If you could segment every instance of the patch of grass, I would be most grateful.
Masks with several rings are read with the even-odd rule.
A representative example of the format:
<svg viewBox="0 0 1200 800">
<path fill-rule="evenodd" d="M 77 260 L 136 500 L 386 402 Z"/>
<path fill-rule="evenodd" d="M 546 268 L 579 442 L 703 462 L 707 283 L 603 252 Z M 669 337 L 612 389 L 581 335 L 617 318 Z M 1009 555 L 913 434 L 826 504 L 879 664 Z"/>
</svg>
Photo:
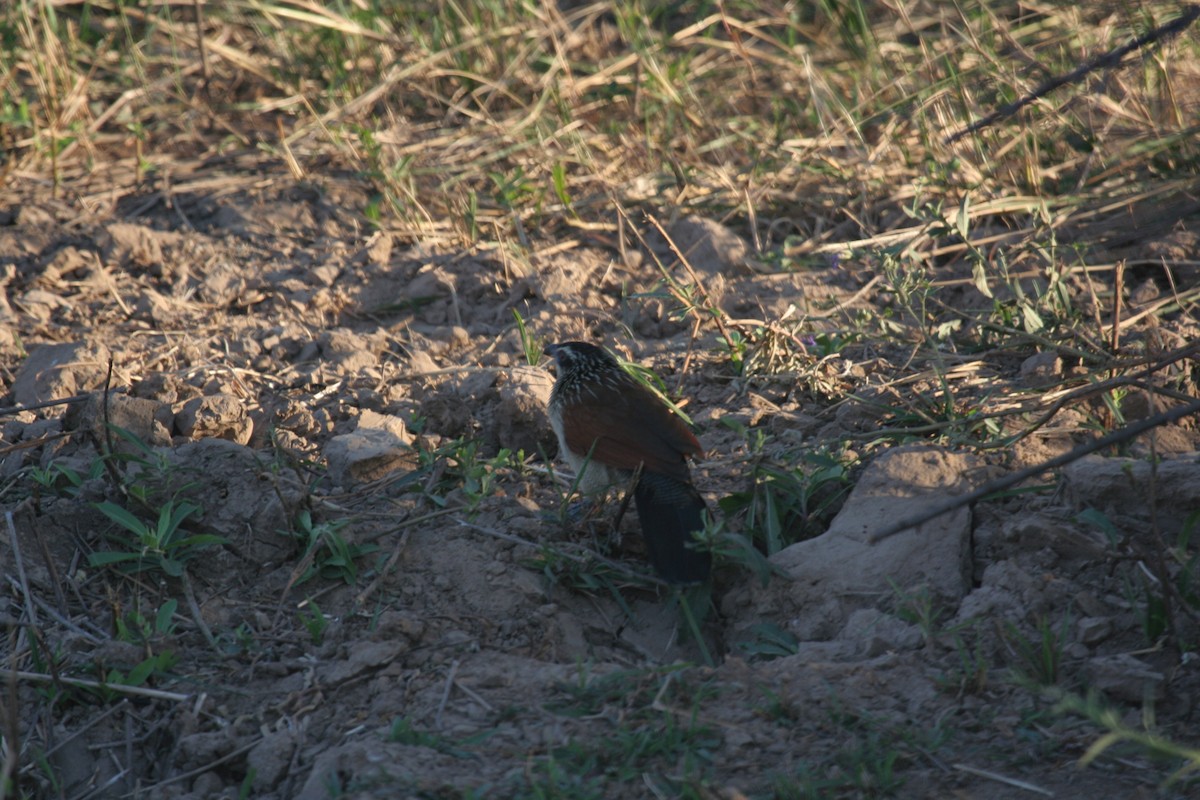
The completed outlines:
<svg viewBox="0 0 1200 800">
<path fill-rule="evenodd" d="M 541 361 L 546 342 L 544 338 L 533 335 L 527 328 L 526 321 L 515 307 L 512 312 L 517 328 L 518 334 L 526 364 L 530 366 L 535 366 Z"/>
<path fill-rule="evenodd" d="M 609 792 L 634 780 L 649 780 L 664 790 L 683 791 L 683 787 L 701 785 L 722 739 L 719 730 L 700 722 L 698 711 L 701 702 L 712 699 L 714 689 L 707 684 L 691 685 L 678 667 L 644 670 L 626 670 L 595 677 L 581 670 L 579 682 L 557 686 L 564 699 L 548 704 L 547 709 L 573 719 L 601 715 L 613 721 L 609 732 L 577 739 L 572 737 L 565 744 L 552 747 L 544 765 L 548 776 L 557 775 L 559 767 L 583 782 L 584 787 L 603 786 Z"/>
<path fill-rule="evenodd" d="M 743 529 L 759 549 L 769 557 L 792 543 L 814 537 L 825 530 L 852 488 L 851 476 L 856 460 L 844 451 L 820 448 L 776 459 L 755 458 L 750 469 L 751 488 L 722 498 L 719 505 L 727 518 L 740 517 Z M 761 450 L 762 442 L 751 448 Z"/>
<path fill-rule="evenodd" d="M 991 660 L 986 652 L 983 638 L 973 631 L 959 631 L 952 634 L 953 648 L 957 663 L 939 677 L 938 682 L 942 689 L 957 696 L 982 694 L 988 687 L 991 664 Z"/>
<path fill-rule="evenodd" d="M 1045 615 L 1039 615 L 1034 633 L 1030 636 L 1012 623 L 1006 623 L 1003 627 L 1003 639 L 1012 657 L 1010 672 L 1019 684 L 1037 688 L 1057 685 L 1066 678 L 1062 671 L 1070 630 L 1070 617 L 1067 613 L 1056 629 Z"/>
<path fill-rule="evenodd" d="M 118 504 L 106 501 L 95 505 L 98 510 L 118 525 L 117 539 L 126 546 L 124 550 L 96 551 L 89 556 L 91 566 L 115 566 L 126 571 L 139 572 L 157 569 L 171 577 L 177 578 L 183 575 L 186 562 L 198 556 L 206 549 L 224 542 L 222 537 L 211 534 L 188 534 L 183 526 L 187 519 L 200 511 L 199 507 L 187 500 L 165 502 L 155 520 L 147 522 Z"/>
<path fill-rule="evenodd" d="M 327 580 L 337 580 L 353 586 L 358 579 L 358 561 L 378 550 L 378 545 L 371 543 L 362 544 L 350 542 L 342 535 L 342 531 L 350 522 L 346 519 L 316 521 L 309 510 L 303 508 L 297 515 L 291 536 L 297 540 L 303 548 L 303 554 L 295 570 L 291 585 L 299 585 L 317 576 Z"/>
<path fill-rule="evenodd" d="M 788 769 L 780 769 L 775 773 L 771 796 L 775 798 L 818 798 L 832 796 L 881 797 L 896 796 L 905 783 L 899 772 L 915 755 L 933 752 L 945 741 L 946 733 L 941 729 L 928 730 L 886 723 L 867 714 L 854 713 L 840 706 L 835 700 L 833 707 L 824 711 L 828 715 L 829 725 L 822 732 L 823 750 L 829 751 L 818 758 L 808 757 L 800 759 Z M 805 720 L 806 715 L 802 710 L 775 705 L 779 712 L 775 716 L 783 723 Z"/>
<path fill-rule="evenodd" d="M 486 457 L 480 453 L 481 443 L 475 438 L 458 438 L 444 443 L 431 450 L 419 446 L 417 452 L 420 465 L 418 471 L 410 480 L 415 480 L 422 476 L 426 478 L 421 488 L 423 496 L 434 505 L 445 509 L 456 499 L 469 517 L 478 512 L 480 505 L 498 491 L 499 479 L 506 469 L 523 469 L 524 457 L 522 453 L 513 454 L 509 449 L 501 449 L 494 456 Z"/>
<path fill-rule="evenodd" d="M 463 747 L 475 743 L 479 737 L 470 737 L 467 741 L 454 742 L 438 734 L 422 730 L 415 726 L 409 717 L 400 717 L 394 720 L 386 737 L 387 741 L 394 742 L 406 745 L 432 749 L 442 753 L 460 758 L 469 758 L 473 755 Z"/>
</svg>

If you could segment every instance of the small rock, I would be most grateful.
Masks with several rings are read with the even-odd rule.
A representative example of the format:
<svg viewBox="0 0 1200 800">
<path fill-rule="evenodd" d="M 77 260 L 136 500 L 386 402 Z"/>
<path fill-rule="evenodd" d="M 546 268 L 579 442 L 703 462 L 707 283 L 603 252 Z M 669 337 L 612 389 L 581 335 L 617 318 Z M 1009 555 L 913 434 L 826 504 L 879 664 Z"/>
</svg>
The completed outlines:
<svg viewBox="0 0 1200 800">
<path fill-rule="evenodd" d="M 1029 387 L 1041 387 L 1055 383 L 1062 378 L 1063 370 L 1062 360 L 1057 353 L 1050 351 L 1043 351 L 1025 359 L 1020 368 L 1019 379 L 1022 385 Z"/>
<path fill-rule="evenodd" d="M 920 647 L 923 642 L 923 635 L 918 627 L 877 609 L 860 609 L 850 615 L 839 637 L 840 639 L 856 643 L 861 656 L 874 657 L 890 651 L 911 650 Z"/>
<path fill-rule="evenodd" d="M 733 275 L 747 272 L 747 260 L 749 249 L 744 240 L 730 228 L 718 222 L 694 215 L 683 218 L 671 225 L 668 231 L 671 239 L 693 269 L 701 276 L 713 277 L 721 275 Z"/>
<path fill-rule="evenodd" d="M 503 380 L 497 380 L 498 401 L 494 414 L 498 446 L 516 452 L 534 453 L 554 451 L 554 440 L 546 410 L 554 380 L 547 371 L 533 367 L 521 366 L 502 374 Z"/>
<path fill-rule="evenodd" d="M 107 414 L 105 413 L 103 393 L 97 392 L 90 395 L 86 403 L 73 405 L 64 417 L 64 427 L 69 430 L 90 430 L 95 440 L 111 442 L 116 452 L 136 455 L 141 450 L 138 446 L 112 430 L 117 427 L 149 446 L 169 446 L 171 442 L 170 431 L 173 417 L 170 407 L 153 400 L 128 396 L 123 394 L 109 394 Z"/>
<path fill-rule="evenodd" d="M 961 599 L 971 585 L 970 547 L 971 513 L 966 506 L 875 543 L 868 537 L 892 521 L 913 515 L 935 501 L 969 489 L 968 477 L 979 462 L 969 456 L 929 447 L 904 447 L 882 454 L 867 468 L 826 534 L 784 548 L 769 559 L 789 580 L 772 582 L 766 589 L 753 585 L 727 595 L 723 608 L 740 630 L 748 630 L 768 613 L 793 620 L 788 624 L 801 640 L 830 639 L 844 628 L 850 613 L 888 601 L 896 590 L 924 589 L 939 598 Z"/>
<path fill-rule="evenodd" d="M 227 261 L 219 260 L 205 271 L 197 289 L 197 297 L 204 302 L 219 306 L 231 305 L 244 294 L 246 284 L 243 269 Z"/>
<path fill-rule="evenodd" d="M 1112 518 L 1125 516 L 1149 519 L 1148 498 L 1152 496 L 1156 499 L 1156 514 L 1159 527 L 1170 536 L 1184 529 L 1190 516 L 1200 510 L 1200 463 L 1194 455 L 1162 460 L 1152 468 L 1150 461 L 1090 455 L 1064 467 L 1068 496 L 1077 508 L 1094 507 Z"/>
<path fill-rule="evenodd" d="M 344 486 L 351 482 L 366 482 L 378 479 L 395 470 L 416 468 L 415 454 L 411 446 L 412 438 L 401 419 L 367 411 L 361 416 L 355 431 L 330 438 L 323 451 L 330 477 L 337 483 Z"/>
<path fill-rule="evenodd" d="M 12 385 L 12 392 L 17 405 L 28 405 L 66 398 L 88 390 L 100 388 L 104 382 L 111 353 L 106 346 L 98 343 L 76 342 L 70 343 L 41 345 L 31 348 L 29 356 L 21 366 Z"/>
<path fill-rule="evenodd" d="M 291 763 L 293 753 L 296 746 L 296 739 L 289 730 L 280 730 L 265 735 L 247 754 L 247 765 L 254 774 L 253 788 L 261 793 L 273 788 L 284 778 Z"/>
<path fill-rule="evenodd" d="M 324 665 L 320 670 L 322 682 L 338 684 L 369 670 L 383 666 L 399 658 L 407 647 L 407 643 L 403 641 L 376 641 L 366 640 L 353 643 L 347 658 Z"/>
<path fill-rule="evenodd" d="M 234 748 L 232 729 L 227 728 L 219 731 L 195 733 L 181 737 L 176 744 L 177 763 L 181 769 L 191 769 L 215 762 Z"/>
<path fill-rule="evenodd" d="M 215 394 L 187 400 L 175 418 L 175 427 L 179 434 L 190 439 L 219 438 L 242 444 L 249 443 L 253 430 L 253 423 L 247 414 L 244 404 L 237 398 L 227 394 Z"/>
<path fill-rule="evenodd" d="M 321 356 L 336 367 L 339 374 L 352 374 L 378 365 L 378 358 L 369 348 L 367 338 L 344 328 L 340 328 L 323 333 L 318 340 L 318 345 Z"/>
<path fill-rule="evenodd" d="M 1110 636 L 1113 631 L 1113 621 L 1107 617 L 1084 617 L 1077 623 L 1077 638 L 1080 643 L 1090 646 L 1094 646 Z"/>
<path fill-rule="evenodd" d="M 372 638 L 385 641 L 403 638 L 410 643 L 419 643 L 426 633 L 426 623 L 424 618 L 414 612 L 391 610 L 380 613 L 375 628 L 372 634 Z"/>
<path fill-rule="evenodd" d="M 1154 669 L 1144 662 L 1127 654 L 1092 657 L 1086 664 L 1084 670 L 1089 686 L 1121 700 L 1132 703 L 1141 703 L 1148 698 L 1161 699 L 1164 693 L 1164 675 Z"/>
<path fill-rule="evenodd" d="M 125 223 L 112 223 L 104 227 L 96 238 L 104 260 L 124 268 L 134 267 L 151 268 L 161 273 L 164 263 L 162 244 L 165 234 L 140 225 Z"/>
</svg>

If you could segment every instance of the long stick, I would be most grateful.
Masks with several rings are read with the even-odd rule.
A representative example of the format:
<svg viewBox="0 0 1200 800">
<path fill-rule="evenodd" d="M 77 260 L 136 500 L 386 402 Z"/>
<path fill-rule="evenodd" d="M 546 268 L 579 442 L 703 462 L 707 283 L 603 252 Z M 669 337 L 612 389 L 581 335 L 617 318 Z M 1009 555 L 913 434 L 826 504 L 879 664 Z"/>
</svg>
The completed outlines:
<svg viewBox="0 0 1200 800">
<path fill-rule="evenodd" d="M 884 527 L 869 537 L 870 543 L 877 543 L 906 529 L 915 527 L 943 514 L 973 503 L 990 495 L 1009 488 L 1044 471 L 1057 468 L 1073 462 L 1089 454 L 1132 438 L 1152 428 L 1172 422 L 1194 413 L 1200 412 L 1200 399 L 1187 404 L 1179 406 L 1113 432 L 1105 436 L 1080 446 L 1062 455 L 987 483 L 975 490 L 933 506 L 925 511 Z"/>
</svg>

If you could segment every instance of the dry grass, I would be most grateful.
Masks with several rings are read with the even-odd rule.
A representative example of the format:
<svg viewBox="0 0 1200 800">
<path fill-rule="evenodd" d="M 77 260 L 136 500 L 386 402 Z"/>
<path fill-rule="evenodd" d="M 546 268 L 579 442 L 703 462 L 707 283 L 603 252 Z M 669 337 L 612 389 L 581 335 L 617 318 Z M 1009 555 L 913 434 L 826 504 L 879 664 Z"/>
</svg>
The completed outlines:
<svg viewBox="0 0 1200 800">
<path fill-rule="evenodd" d="M 249 2 L 199 6 L 59 3 L 10 3 L 0 24 L 7 44 L 0 65 L 8 180 L 59 180 L 97 169 L 128 186 L 164 171 L 188 176 L 200 160 L 258 148 L 283 161 L 296 179 L 320 182 L 332 161 L 370 176 L 389 215 L 362 208 L 365 215 L 417 238 L 439 236 L 486 243 L 568 235 L 575 225 L 613 223 L 615 207 L 701 213 L 740 223 L 764 252 L 849 252 L 901 242 L 920 260 L 955 255 L 911 217 L 912 209 L 956 209 L 969 197 L 970 237 L 983 248 L 1102 230 L 1132 205 L 1172 208 L 1195 186 L 1197 159 L 1196 114 L 1199 80 L 1194 33 L 1131 54 L 1120 67 L 1094 72 L 951 146 L 948 136 L 1099 53 L 1115 49 L 1183 11 L 1166 3 L 1100 8 L 1059 4 L 991 6 L 909 3 L 841 16 L 786 3 L 576 4 L 564 9 L 505 0 L 472 4 Z"/>
</svg>

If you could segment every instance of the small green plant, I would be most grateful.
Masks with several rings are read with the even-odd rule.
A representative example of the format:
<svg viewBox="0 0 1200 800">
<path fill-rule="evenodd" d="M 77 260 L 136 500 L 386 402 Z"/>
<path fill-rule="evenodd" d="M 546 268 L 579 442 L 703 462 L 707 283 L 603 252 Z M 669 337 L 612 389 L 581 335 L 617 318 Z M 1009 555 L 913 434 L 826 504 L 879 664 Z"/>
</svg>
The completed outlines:
<svg viewBox="0 0 1200 800">
<path fill-rule="evenodd" d="M 310 597 L 301 606 L 297 611 L 298 618 L 309 634 L 311 642 L 315 645 L 320 645 L 323 641 L 324 634 L 328 627 L 329 622 L 314 599 Z"/>
<path fill-rule="evenodd" d="M 58 462 L 51 462 L 45 468 L 31 467 L 28 474 L 40 491 L 63 497 L 77 497 L 85 481 L 100 478 L 104 473 L 104 465 L 102 460 L 96 458 L 89 466 L 88 470 L 85 474 Z"/>
<path fill-rule="evenodd" d="M 923 584 L 907 591 L 889 579 L 889 584 L 894 596 L 894 608 L 896 616 L 901 620 L 917 626 L 927 647 L 932 645 L 940 631 L 941 625 L 947 610 L 937 604 L 928 586 Z"/>
<path fill-rule="evenodd" d="M 1017 682 L 1035 688 L 1057 685 L 1063 678 L 1062 669 L 1070 628 L 1070 617 L 1068 613 L 1056 631 L 1047 617 L 1043 615 L 1039 616 L 1034 636 L 1027 636 L 1014 624 L 1010 622 L 1004 625 L 1002 638 L 1013 656 L 1011 672 Z"/>
<path fill-rule="evenodd" d="M 513 307 L 512 312 L 516 324 L 523 354 L 527 365 L 534 366 L 541 360 L 545 343 L 544 339 L 533 335 L 528 331 L 525 320 L 517 309 Z"/>
<path fill-rule="evenodd" d="M 303 544 L 304 552 L 301 563 L 305 566 L 293 584 L 298 585 L 318 575 L 325 579 L 336 580 L 352 585 L 357 581 L 359 559 L 378 550 L 378 544 L 354 544 L 347 541 L 340 533 L 350 521 L 344 519 L 315 522 L 310 511 L 303 509 L 298 513 L 292 535 Z"/>
<path fill-rule="evenodd" d="M 817 762 L 802 761 L 787 773 L 775 777 L 773 797 L 799 800 L 824 797 L 879 797 L 895 795 L 904 783 L 897 770 L 908 760 L 907 751 L 927 753 L 939 746 L 945 735 L 939 730 L 919 731 L 903 726 L 890 725 L 872 717 L 835 708 L 830 715 L 837 738 L 845 742 L 832 755 Z M 795 710 L 784 710 L 786 716 L 795 717 Z"/>
<path fill-rule="evenodd" d="M 440 508 L 448 507 L 453 492 L 458 489 L 468 518 L 478 512 L 480 505 L 497 491 L 497 481 L 504 470 L 512 468 L 523 469 L 523 453 L 513 454 L 509 449 L 500 449 L 494 457 L 486 458 L 480 455 L 480 443 L 477 439 L 459 438 L 445 443 L 432 450 L 420 448 L 417 452 L 420 465 L 419 472 L 432 478 L 423 484 L 422 491 L 427 500 Z"/>
<path fill-rule="evenodd" d="M 179 660 L 178 656 L 171 650 L 164 650 L 147 658 L 140 662 L 127 672 L 115 669 L 109 670 L 104 679 L 105 684 L 114 685 L 137 687 L 146 685 L 154 675 L 167 675 L 175 666 Z M 108 698 L 110 702 L 116 695 Z"/>
<path fill-rule="evenodd" d="M 767 660 L 793 655 L 798 652 L 799 640 L 795 635 L 772 622 L 765 622 L 753 626 L 750 631 L 753 638 L 738 643 L 734 646 L 740 652 L 751 658 Z"/>
<path fill-rule="evenodd" d="M 589 675 L 581 665 L 578 682 L 557 685 L 562 699 L 548 705 L 546 710 L 574 718 L 585 718 L 598 713 L 615 714 L 620 723 L 605 734 L 581 740 L 570 739 L 564 744 L 551 748 L 550 756 L 570 774 L 599 778 L 608 789 L 607 796 L 615 796 L 613 790 L 636 779 L 652 779 L 665 787 L 679 783 L 676 775 L 699 776 L 711 765 L 711 752 L 720 745 L 719 732 L 700 722 L 696 710 L 700 702 L 711 697 L 713 689 L 706 685 L 692 686 L 681 673 L 682 666 L 642 670 L 624 670 L 596 677 Z"/>
<path fill-rule="evenodd" d="M 814 537 L 825 530 L 851 489 L 850 475 L 854 460 L 842 453 L 828 450 L 814 450 L 802 453 L 793 463 L 783 463 L 761 459 L 756 461 L 751 472 L 753 483 L 751 488 L 722 498 L 720 505 L 727 518 L 742 514 L 744 529 L 758 548 L 770 557 L 792 543 Z"/>
<path fill-rule="evenodd" d="M 567 181 L 566 168 L 564 163 L 560 161 L 555 163 L 552 169 L 552 181 L 555 193 L 558 199 L 567 210 L 573 213 L 572 202 L 567 186 Z"/>
<path fill-rule="evenodd" d="M 428 748 L 443 753 L 460 758 L 469 758 L 472 754 L 467 750 L 463 749 L 464 745 L 474 744 L 479 739 L 478 735 L 459 742 L 455 742 L 437 734 L 418 729 L 413 723 L 410 717 L 406 716 L 394 719 L 387 736 L 387 741 L 412 746 Z"/>
<path fill-rule="evenodd" d="M 162 505 L 154 522 L 146 522 L 122 506 L 109 501 L 94 505 L 98 510 L 119 526 L 125 532 L 117 537 L 127 546 L 125 550 L 99 551 L 88 556 L 91 566 L 114 566 L 132 572 L 140 572 L 151 569 L 159 569 L 171 577 L 183 576 L 186 562 L 211 546 L 223 544 L 225 540 L 219 536 L 211 534 L 199 534 L 187 535 L 183 525 L 188 518 L 200 511 L 199 507 L 187 500 L 171 500 Z"/>
<path fill-rule="evenodd" d="M 178 607 L 178 601 L 172 598 L 165 601 L 158 609 L 153 619 L 149 619 L 136 609 L 114 619 L 117 635 L 120 640 L 140 645 L 148 645 L 154 640 L 175 634 L 174 616 Z"/>
<path fill-rule="evenodd" d="M 609 597 L 617 602 L 623 613 L 633 614 L 622 595 L 622 587 L 634 586 L 651 589 L 653 583 L 648 574 L 638 572 L 619 563 L 595 554 L 588 555 L 569 552 L 564 548 L 547 543 L 541 547 L 536 555 L 526 561 L 527 566 L 543 574 L 548 584 L 562 586 L 575 591 Z"/>
<path fill-rule="evenodd" d="M 937 681 L 940 688 L 959 697 L 970 694 L 974 695 L 982 693 L 988 686 L 990 663 L 984 648 L 983 638 L 971 632 L 960 629 L 953 634 L 953 648 L 958 660 L 958 664 L 940 675 Z"/>
</svg>

